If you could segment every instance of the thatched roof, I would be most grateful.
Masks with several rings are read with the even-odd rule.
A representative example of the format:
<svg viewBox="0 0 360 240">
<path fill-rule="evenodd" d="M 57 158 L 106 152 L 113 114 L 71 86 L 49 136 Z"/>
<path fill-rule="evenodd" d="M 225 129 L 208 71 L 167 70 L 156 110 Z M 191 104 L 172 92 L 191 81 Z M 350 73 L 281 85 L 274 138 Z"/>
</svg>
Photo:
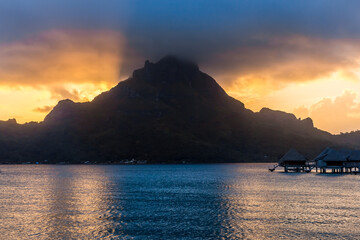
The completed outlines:
<svg viewBox="0 0 360 240">
<path fill-rule="evenodd" d="M 349 160 L 353 160 L 360 161 L 360 151 L 358 150 L 353 150 L 350 155 L 349 158 Z"/>
<path fill-rule="evenodd" d="M 327 161 L 352 161 L 350 160 L 356 161 L 360 161 L 360 150 L 343 149 L 339 149 L 327 148 L 315 158 L 314 161 L 320 161 L 318 160 Z"/>
<path fill-rule="evenodd" d="M 307 159 L 301 154 L 296 150 L 292 148 L 279 160 L 280 163 L 286 161 L 306 161 Z"/>
</svg>

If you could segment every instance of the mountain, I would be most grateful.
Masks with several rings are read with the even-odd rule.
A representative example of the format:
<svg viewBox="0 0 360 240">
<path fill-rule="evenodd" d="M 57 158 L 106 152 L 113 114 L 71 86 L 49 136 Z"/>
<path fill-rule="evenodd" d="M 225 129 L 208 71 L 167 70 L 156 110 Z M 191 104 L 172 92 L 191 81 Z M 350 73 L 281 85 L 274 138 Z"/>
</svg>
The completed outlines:
<svg viewBox="0 0 360 240">
<path fill-rule="evenodd" d="M 356 131 L 354 131 L 346 133 L 340 133 L 339 135 L 335 135 L 334 138 L 335 138 L 335 142 L 340 145 L 350 147 L 348 148 L 353 148 L 358 149 L 360 144 L 360 131 L 358 130 Z"/>
<path fill-rule="evenodd" d="M 155 63 L 146 61 L 144 67 L 133 72 L 132 76 L 110 90 L 99 95 L 92 102 L 76 103 L 70 100 L 60 101 L 41 123 L 17 124 L 15 120 L 0 123 L 0 162 L 68 162 L 73 163 L 86 162 L 118 162 L 125 159 L 141 159 L 150 162 L 233 162 L 256 161 L 275 161 L 290 148 L 293 147 L 310 157 L 314 156 L 326 147 L 338 144 L 331 134 L 314 128 L 312 119 L 301 120 L 290 114 L 265 108 L 256 113 L 246 109 L 243 103 L 231 97 L 208 75 L 200 71 L 196 64 L 172 56 L 168 56 Z"/>
</svg>

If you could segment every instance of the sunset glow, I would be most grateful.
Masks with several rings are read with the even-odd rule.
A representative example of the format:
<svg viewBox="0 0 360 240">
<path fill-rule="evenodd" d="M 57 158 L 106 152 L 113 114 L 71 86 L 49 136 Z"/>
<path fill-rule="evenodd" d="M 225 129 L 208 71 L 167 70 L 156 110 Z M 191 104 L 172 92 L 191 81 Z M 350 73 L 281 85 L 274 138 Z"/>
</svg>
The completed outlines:
<svg viewBox="0 0 360 240">
<path fill-rule="evenodd" d="M 0 109 L 0 118 L 5 120 L 9 118 L 15 118 L 21 123 L 32 121 L 42 121 L 45 116 L 59 100 L 66 99 L 82 102 L 91 100 L 100 93 L 109 89 L 118 82 L 122 58 L 121 53 L 124 42 L 120 34 L 112 31 L 104 31 L 56 30 L 42 33 L 25 40 L 0 45 L 0 98 L 1 102 Z"/>
<path fill-rule="evenodd" d="M 68 16 L 72 19 L 68 24 L 64 19 L 67 4 L 47 4 L 48 12 L 53 14 L 52 22 L 48 24 L 39 24 L 35 19 L 46 19 L 47 13 L 43 15 L 37 11 L 27 10 L 34 19 L 28 22 L 29 28 L 19 27 L 27 21 L 22 18 L 12 21 L 6 9 L 19 9 L 9 4 L 1 3 L 0 22 L 12 22 L 8 25 L 1 25 L 3 32 L 0 40 L 0 119 L 16 118 L 18 122 L 41 121 L 59 100 L 68 98 L 78 102 L 90 101 L 98 94 L 109 89 L 130 76 L 133 70 L 141 67 L 146 59 L 155 62 L 166 54 L 182 55 L 198 62 L 201 69 L 215 78 L 230 95 L 241 101 L 251 110 L 258 111 L 263 107 L 267 107 L 293 113 L 299 118 L 312 117 L 317 128 L 336 133 L 360 129 L 360 44 L 359 37 L 355 31 L 357 14 L 345 6 L 336 6 L 323 13 L 323 18 L 333 22 L 329 23 L 319 20 L 315 7 L 304 2 L 300 7 L 309 10 L 306 16 L 299 14 L 295 5 L 285 4 L 278 12 L 274 11 L 266 18 L 255 21 L 249 17 L 254 10 L 266 13 L 270 5 L 246 4 L 224 4 L 223 9 L 218 9 L 216 3 L 209 4 L 208 8 L 204 10 L 201 2 L 197 5 L 183 4 L 177 9 L 167 3 L 156 9 L 144 3 L 140 7 L 125 1 L 119 5 L 105 4 L 96 10 L 103 14 L 96 15 L 93 8 L 87 6 L 84 1 L 79 1 L 79 9 L 84 9 L 82 17 L 70 11 Z M 345 8 L 348 12 L 348 18 L 336 23 L 328 17 L 334 15 L 337 8 Z M 214 11 L 229 12 L 226 18 L 214 20 Z M 291 13 L 294 15 L 288 26 L 282 26 L 283 17 Z M 175 19 L 181 12 L 188 12 L 188 18 Z M 304 25 L 303 19 L 312 20 L 312 25 Z M 334 29 L 327 31 L 324 25 L 332 24 Z M 206 20 L 216 23 L 207 25 Z M 244 9 L 250 12 L 247 16 Z M 249 23 L 244 27 L 243 22 Z"/>
</svg>

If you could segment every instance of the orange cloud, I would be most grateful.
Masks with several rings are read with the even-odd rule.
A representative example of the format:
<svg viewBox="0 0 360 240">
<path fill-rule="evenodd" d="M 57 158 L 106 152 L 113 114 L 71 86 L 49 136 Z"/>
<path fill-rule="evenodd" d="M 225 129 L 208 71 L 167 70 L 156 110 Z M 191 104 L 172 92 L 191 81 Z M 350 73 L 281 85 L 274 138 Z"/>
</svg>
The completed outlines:
<svg viewBox="0 0 360 240">
<path fill-rule="evenodd" d="M 1 118 L 7 118 L 16 115 L 20 122 L 35 120 L 42 120 L 50 107 L 56 104 L 58 100 L 69 98 L 75 101 L 89 101 L 98 94 L 114 86 L 119 80 L 123 58 L 123 53 L 125 41 L 120 33 L 108 30 L 54 30 L 42 33 L 20 41 L 0 44 L 0 101 L 7 102 L 7 105 L 0 105 Z M 10 98 L 14 100 L 10 102 L 6 100 Z M 38 105 L 46 105 L 39 109 Z"/>
<path fill-rule="evenodd" d="M 120 33 L 112 31 L 86 31 L 71 30 L 67 31 L 49 31 L 22 41 L 0 45 L 0 85 L 13 86 L 23 85 L 36 86 L 64 83 L 96 83 L 109 82 L 114 83 L 118 80 L 122 59 L 122 49 L 124 44 L 124 40 Z"/>
<path fill-rule="evenodd" d="M 355 99 L 346 99 L 351 106 L 345 114 L 347 120 L 341 124 L 340 119 L 330 122 L 326 118 L 325 108 L 340 113 L 340 104 L 326 97 L 338 96 L 345 89 L 358 89 L 360 77 L 360 41 L 356 39 L 326 39 L 301 36 L 266 37 L 261 36 L 246 42 L 241 42 L 237 48 L 227 51 L 218 53 L 199 63 L 202 70 L 215 77 L 229 94 L 244 102 L 250 109 L 257 110 L 264 106 L 287 111 L 293 110 L 295 106 L 309 106 L 316 101 L 322 104 L 307 108 L 305 107 L 295 109 L 295 114 L 304 118 L 308 115 L 313 118 L 317 127 L 334 132 L 352 130 L 360 127 L 354 122 L 360 120 Z M 126 42 L 123 36 L 118 32 L 107 30 L 52 30 L 21 41 L 0 44 L 0 104 L 0 119 L 15 117 L 21 122 L 36 120 L 41 121 L 46 113 L 46 108 L 37 106 L 54 106 L 59 99 L 69 98 L 75 101 L 87 101 L 116 84 L 121 76 L 134 69 L 134 65 L 139 66 L 139 57 L 134 49 L 125 46 Z M 330 89 L 329 80 L 333 81 Z"/>
<path fill-rule="evenodd" d="M 34 109 L 33 111 L 43 113 L 47 113 L 51 111 L 52 110 L 54 106 L 42 106 L 44 107 L 39 107 Z"/>
<path fill-rule="evenodd" d="M 285 88 L 290 84 L 308 82 L 330 77 L 336 74 L 345 80 L 359 81 L 360 57 L 360 43 L 359 39 L 327 39 L 302 36 L 285 36 L 283 37 L 274 37 L 254 39 L 247 44 L 242 44 L 242 46 L 229 52 L 224 52 L 215 56 L 211 59 L 208 71 L 218 78 L 226 89 L 233 92 L 237 92 L 239 96 L 250 97 L 248 89 L 251 89 L 250 93 L 258 95 L 261 97 L 274 91 Z"/>
<path fill-rule="evenodd" d="M 360 81 L 360 39 L 328 39 L 303 36 L 290 36 L 268 37 L 261 36 L 244 43 L 239 43 L 240 47 L 228 52 L 221 53 L 208 60 L 208 65 L 204 64 L 204 70 L 214 76 L 229 94 L 245 103 L 246 106 L 256 112 L 264 106 L 291 112 L 296 106 L 303 105 L 309 106 L 310 102 L 315 102 L 322 98 L 337 96 L 347 89 L 358 89 Z M 334 131 L 333 128 L 324 129 Z M 331 88 L 326 87 L 331 83 Z M 337 85 L 333 86 L 336 80 Z"/>
<path fill-rule="evenodd" d="M 299 117 L 302 113 L 302 117 L 305 117 L 309 116 L 313 119 L 316 126 L 321 129 L 325 129 L 333 133 L 346 132 L 359 129 L 360 127 L 360 103 L 358 100 L 358 96 L 356 93 L 349 91 L 345 91 L 342 95 L 335 98 L 336 99 L 325 98 L 309 107 L 309 108 L 302 107 L 295 109 L 294 113 Z M 306 112 L 309 114 L 306 116 Z"/>
<path fill-rule="evenodd" d="M 309 117 L 309 109 L 304 106 L 300 106 L 300 107 L 295 108 L 293 112 L 297 117 L 304 119 L 308 117 Z"/>
<path fill-rule="evenodd" d="M 57 99 L 71 99 L 75 101 L 79 101 L 80 99 L 79 95 L 79 91 L 75 89 L 71 90 L 68 90 L 64 88 L 56 87 L 52 89 L 52 98 Z"/>
</svg>

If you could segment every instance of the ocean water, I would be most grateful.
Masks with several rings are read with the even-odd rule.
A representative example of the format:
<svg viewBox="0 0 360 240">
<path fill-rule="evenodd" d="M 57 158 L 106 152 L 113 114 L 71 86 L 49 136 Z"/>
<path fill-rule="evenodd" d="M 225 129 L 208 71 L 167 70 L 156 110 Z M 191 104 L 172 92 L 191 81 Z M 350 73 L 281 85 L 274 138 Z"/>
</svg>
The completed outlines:
<svg viewBox="0 0 360 240">
<path fill-rule="evenodd" d="M 360 239 L 360 175 L 343 175 L 269 172 L 266 168 L 272 164 L 210 164 L 208 165 L 43 165 L 0 165 L 0 239 L 7 239 Z"/>
</svg>

